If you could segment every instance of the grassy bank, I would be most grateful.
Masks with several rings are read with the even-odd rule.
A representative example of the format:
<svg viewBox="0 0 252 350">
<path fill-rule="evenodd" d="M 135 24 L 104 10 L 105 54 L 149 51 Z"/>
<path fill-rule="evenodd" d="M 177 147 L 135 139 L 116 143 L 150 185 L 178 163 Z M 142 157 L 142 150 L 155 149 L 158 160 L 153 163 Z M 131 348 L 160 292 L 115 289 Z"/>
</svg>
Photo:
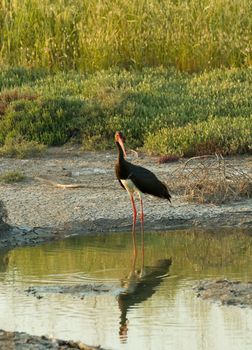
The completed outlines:
<svg viewBox="0 0 252 350">
<path fill-rule="evenodd" d="M 3 0 L 1 4 L 0 19 L 0 63 L 13 66 L 42 67 L 64 70 L 75 69 L 90 72 L 115 66 L 123 68 L 131 66 L 138 68 L 149 66 L 155 66 L 174 67 L 179 70 L 191 72 L 223 67 L 251 67 L 252 59 L 251 35 L 252 31 L 252 6 L 250 0 L 147 0 L 109 0 L 105 1 L 89 0 L 43 0 L 21 0 L 11 1 Z"/>
<path fill-rule="evenodd" d="M 10 68 L 2 70 L 0 76 L 0 143 L 6 147 L 24 139 L 49 145 L 61 145 L 71 140 L 82 143 L 85 149 L 103 149 L 113 147 L 114 130 L 123 130 L 126 135 L 128 147 L 141 147 L 149 153 L 189 156 L 219 152 L 225 155 L 252 152 L 252 69 L 216 70 L 199 74 L 189 74 L 162 68 L 150 68 L 139 71 L 132 70 L 112 69 L 84 75 L 74 72 L 53 74 L 41 69 Z"/>
</svg>

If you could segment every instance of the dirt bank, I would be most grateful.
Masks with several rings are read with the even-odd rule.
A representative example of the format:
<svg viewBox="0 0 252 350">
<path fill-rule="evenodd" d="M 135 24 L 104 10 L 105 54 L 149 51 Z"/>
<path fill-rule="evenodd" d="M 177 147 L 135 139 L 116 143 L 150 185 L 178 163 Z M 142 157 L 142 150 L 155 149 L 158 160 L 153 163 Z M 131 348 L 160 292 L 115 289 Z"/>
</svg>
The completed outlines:
<svg viewBox="0 0 252 350">
<path fill-rule="evenodd" d="M 81 342 L 69 341 L 51 338 L 44 336 L 41 337 L 37 336 L 32 336 L 24 332 L 8 332 L 0 329 L 0 349 L 3 350 L 17 349 L 20 350 L 49 350 L 47 349 L 56 350 L 103 350 L 100 346 L 97 347 L 89 346 Z"/>
<path fill-rule="evenodd" d="M 83 152 L 75 147 L 63 147 L 59 148 L 51 148 L 46 156 L 39 159 L 29 159 L 25 160 L 0 158 L 0 174 L 13 170 L 21 172 L 27 177 L 24 181 L 14 184 L 0 184 L 0 199 L 4 204 L 8 214 L 7 224 L 17 227 L 13 230 L 2 230 L 0 238 L 0 247 L 28 244 L 37 244 L 49 239 L 57 239 L 75 233 L 83 233 L 96 231 L 107 232 L 118 230 L 129 230 L 131 226 L 131 206 L 127 193 L 121 189 L 114 175 L 115 152 L 93 153 Z M 145 229 L 167 229 L 194 226 L 229 226 L 252 227 L 252 200 L 248 200 L 222 205 L 187 203 L 183 197 L 172 192 L 172 206 L 166 201 L 146 195 L 144 199 L 145 213 Z M 155 172 L 161 179 L 169 184 L 175 170 L 180 163 L 159 164 L 157 158 L 144 156 L 137 157 L 133 152 L 128 158 L 133 162 L 144 166 Z M 234 159 L 235 163 L 251 173 L 252 165 L 252 157 Z M 63 184 L 80 184 L 80 188 L 56 187 L 54 183 Z"/>
<path fill-rule="evenodd" d="M 194 289 L 196 292 L 198 297 L 200 297 L 204 300 L 210 300 L 218 303 L 222 305 L 230 305 L 244 307 L 249 306 L 247 307 L 252 307 L 252 282 L 243 283 L 239 281 L 219 280 L 215 281 L 201 281 Z"/>
</svg>

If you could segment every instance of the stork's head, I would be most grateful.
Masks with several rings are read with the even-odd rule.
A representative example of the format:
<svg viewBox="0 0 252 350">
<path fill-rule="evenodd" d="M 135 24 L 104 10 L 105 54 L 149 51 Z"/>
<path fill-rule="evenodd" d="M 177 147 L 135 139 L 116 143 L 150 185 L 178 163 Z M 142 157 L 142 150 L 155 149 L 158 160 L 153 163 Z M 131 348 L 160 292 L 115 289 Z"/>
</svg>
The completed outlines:
<svg viewBox="0 0 252 350">
<path fill-rule="evenodd" d="M 118 142 L 119 142 L 120 139 L 122 142 L 125 142 L 125 137 L 122 132 L 118 131 L 116 131 L 115 136 L 115 141 Z"/>
<path fill-rule="evenodd" d="M 123 152 L 125 159 L 126 157 L 126 152 L 124 146 L 124 144 L 125 138 L 122 132 L 120 132 L 116 131 L 115 136 L 115 142 L 119 144 Z"/>
</svg>

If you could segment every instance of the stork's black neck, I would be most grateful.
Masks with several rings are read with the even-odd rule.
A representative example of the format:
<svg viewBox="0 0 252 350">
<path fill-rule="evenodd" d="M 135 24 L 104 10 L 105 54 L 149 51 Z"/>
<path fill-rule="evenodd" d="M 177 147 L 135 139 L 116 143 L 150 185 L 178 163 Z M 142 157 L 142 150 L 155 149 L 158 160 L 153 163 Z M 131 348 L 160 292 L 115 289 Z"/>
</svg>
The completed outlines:
<svg viewBox="0 0 252 350">
<path fill-rule="evenodd" d="M 118 162 L 120 163 L 125 161 L 124 156 L 124 154 L 120 144 L 117 142 L 116 143 L 118 158 Z"/>
</svg>

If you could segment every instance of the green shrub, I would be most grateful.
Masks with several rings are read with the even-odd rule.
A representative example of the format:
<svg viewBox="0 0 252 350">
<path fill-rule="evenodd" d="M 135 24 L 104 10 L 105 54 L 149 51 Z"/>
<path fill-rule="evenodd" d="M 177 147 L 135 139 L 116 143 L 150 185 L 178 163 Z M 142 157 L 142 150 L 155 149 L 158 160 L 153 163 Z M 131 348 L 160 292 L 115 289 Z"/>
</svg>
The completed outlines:
<svg viewBox="0 0 252 350">
<path fill-rule="evenodd" d="M 43 78 L 48 74 L 48 70 L 40 68 L 35 68 L 31 69 L 23 67 L 6 67 L 8 68 L 1 67 L 0 74 L 0 90 L 3 90 L 4 88 L 11 89 L 11 88 L 21 86 L 28 83 L 34 82 Z"/>
<path fill-rule="evenodd" d="M 95 135 L 93 136 L 89 136 L 83 137 L 82 144 L 82 149 L 85 151 L 90 151 L 97 150 L 95 151 L 103 150 L 110 147 L 108 146 L 111 146 L 111 143 L 107 140 L 102 137 L 102 136 Z"/>
<path fill-rule="evenodd" d="M 251 117 L 252 105 L 252 69 L 242 69 L 216 70 L 199 74 L 182 73 L 173 69 L 155 68 L 147 68 L 140 71 L 117 69 L 111 69 L 90 74 L 80 74 L 76 72 L 50 74 L 35 80 L 31 79 L 18 88 L 19 80 L 16 87 L 10 89 L 4 88 L 0 94 L 0 144 L 4 145 L 8 139 L 21 135 L 27 141 L 34 141 L 48 145 L 61 145 L 71 140 L 82 144 L 85 149 L 102 149 L 114 147 L 114 131 L 123 130 L 127 140 L 127 147 L 134 148 L 144 147 L 146 151 L 164 154 L 165 145 L 160 137 L 160 130 L 166 129 L 173 133 L 176 145 L 172 148 L 184 149 L 182 142 L 189 142 L 181 139 L 180 132 L 189 134 L 196 123 L 207 130 L 211 117 L 222 119 L 227 118 L 236 124 L 234 134 L 239 133 L 238 118 L 243 118 L 244 123 L 248 123 L 247 119 Z M 191 154 L 203 153 L 203 144 L 185 152 Z M 250 151 L 248 147 L 231 147 L 240 153 Z M 218 134 L 214 125 L 212 133 Z M 178 154 L 186 154 L 180 150 Z M 206 149 L 211 150 L 210 144 Z M 200 142 L 196 137 L 195 142 Z M 229 152 L 224 149 L 223 153 Z"/>
<path fill-rule="evenodd" d="M 147 137 L 144 147 L 148 152 L 159 154 L 177 155 L 179 156 L 190 157 L 196 155 L 214 154 L 215 153 L 225 155 L 241 154 L 243 153 L 252 152 L 252 114 L 251 117 L 246 118 L 242 117 L 230 118 L 232 117 L 211 117 L 206 121 L 193 124 L 187 124 L 186 126 L 177 128 L 164 128 L 155 134 Z"/>
<path fill-rule="evenodd" d="M 18 135 L 14 136 L 16 137 L 11 137 L 9 136 L 5 143 L 4 147 L 0 147 L 0 155 L 3 156 L 13 157 L 20 158 L 26 158 L 39 156 L 45 153 L 46 149 L 46 146 L 35 141 L 29 141 L 25 140 L 22 136 Z"/>
<path fill-rule="evenodd" d="M 11 135 L 15 134 L 24 136 L 25 138 L 49 145 L 57 145 L 65 143 L 69 138 L 71 130 L 71 118 L 76 117 L 79 110 L 73 102 L 69 103 L 63 99 L 49 99 L 42 101 L 26 101 L 22 100 L 13 102 L 10 106 L 5 115 L 5 118 L 0 123 L 1 126 L 0 137 L 3 140 L 11 134 Z"/>
</svg>

